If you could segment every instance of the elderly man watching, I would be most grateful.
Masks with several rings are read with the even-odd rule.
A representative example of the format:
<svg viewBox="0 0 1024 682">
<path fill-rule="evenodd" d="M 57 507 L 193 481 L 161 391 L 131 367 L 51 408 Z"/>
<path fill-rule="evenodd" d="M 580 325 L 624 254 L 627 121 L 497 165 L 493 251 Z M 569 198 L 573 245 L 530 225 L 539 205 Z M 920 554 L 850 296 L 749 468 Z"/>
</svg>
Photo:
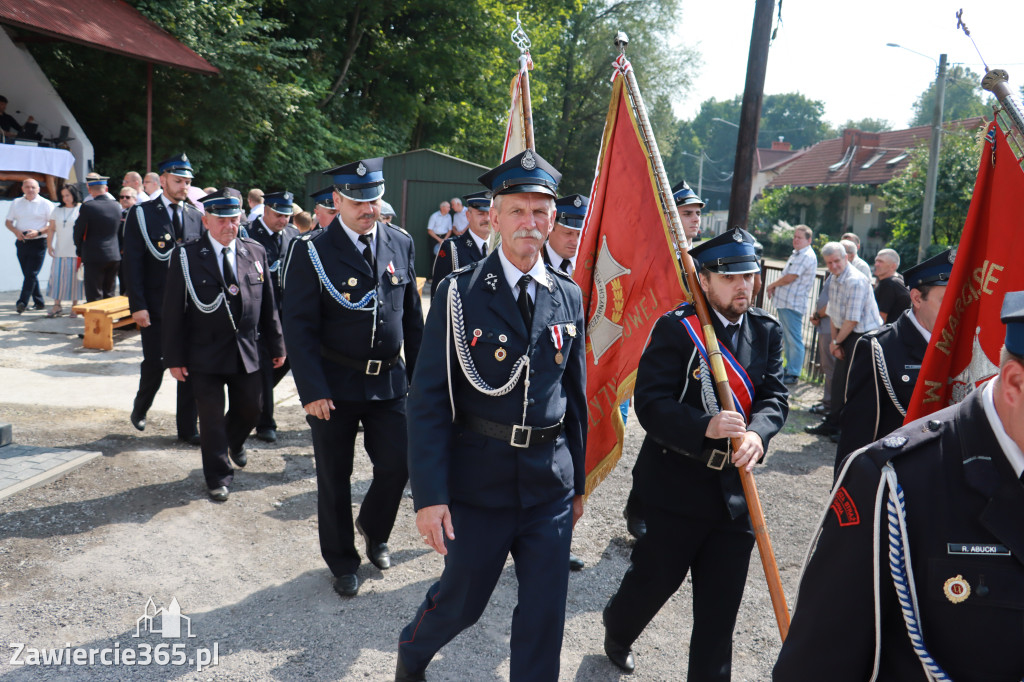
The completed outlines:
<svg viewBox="0 0 1024 682">
<path fill-rule="evenodd" d="M 453 226 L 453 221 L 450 213 L 451 205 L 448 201 L 442 201 L 439 206 L 439 210 L 430 215 L 428 222 L 428 234 L 435 243 L 433 247 L 433 255 L 436 257 L 442 243 L 452 234 Z"/>
<path fill-rule="evenodd" d="M 148 196 L 150 200 L 155 199 L 163 192 L 160 183 L 160 175 L 154 172 L 148 172 L 143 179 L 143 190 Z"/>
<path fill-rule="evenodd" d="M 23 285 L 16 303 L 16 310 L 19 315 L 26 310 L 30 297 L 36 310 L 42 310 L 45 306 L 38 280 L 38 274 L 45 260 L 48 229 L 48 224 L 55 205 L 39 195 L 39 183 L 31 178 L 23 181 L 22 186 L 23 195 L 12 202 L 5 221 L 6 227 L 15 235 L 17 256 L 23 275 Z"/>
<path fill-rule="evenodd" d="M 784 384 L 797 384 L 804 360 L 805 348 L 802 336 L 803 319 L 807 309 L 807 301 L 816 276 L 817 260 L 810 245 L 813 237 L 812 229 L 805 225 L 795 226 L 792 242 L 794 249 L 779 279 L 767 285 L 765 290 L 768 297 L 774 299 L 784 334 L 785 358 L 785 369 Z"/>
<path fill-rule="evenodd" d="M 130 171 L 124 175 L 122 182 L 122 188 L 128 187 L 134 190 L 137 202 L 144 202 L 150 200 L 150 195 L 143 189 L 143 180 L 141 175 L 134 171 Z"/>
<path fill-rule="evenodd" d="M 894 249 L 881 249 L 875 257 L 875 276 L 877 280 L 875 287 L 875 297 L 882 323 L 894 322 L 901 313 L 911 307 L 911 295 L 902 277 L 897 271 L 900 264 L 900 256 Z"/>
<path fill-rule="evenodd" d="M 848 250 L 842 243 L 830 242 L 822 248 L 822 254 L 828 269 L 833 276 L 827 312 L 830 321 L 832 334 L 831 352 L 837 360 L 833 377 L 831 403 L 832 410 L 821 423 L 805 427 L 805 432 L 816 435 L 839 436 L 839 416 L 845 403 L 846 383 L 849 359 L 857 340 L 864 334 L 881 326 L 881 321 L 869 279 L 856 269 L 847 258 Z"/>
<path fill-rule="evenodd" d="M 467 229 L 469 224 L 465 209 L 462 200 L 458 197 L 453 197 L 450 202 L 453 230 L 454 234 L 459 235 L 463 234 Z"/>
<path fill-rule="evenodd" d="M 842 235 L 840 242 L 846 250 L 848 260 L 870 281 L 872 277 L 870 267 L 858 254 L 861 243 L 859 237 L 851 231 Z"/>
</svg>

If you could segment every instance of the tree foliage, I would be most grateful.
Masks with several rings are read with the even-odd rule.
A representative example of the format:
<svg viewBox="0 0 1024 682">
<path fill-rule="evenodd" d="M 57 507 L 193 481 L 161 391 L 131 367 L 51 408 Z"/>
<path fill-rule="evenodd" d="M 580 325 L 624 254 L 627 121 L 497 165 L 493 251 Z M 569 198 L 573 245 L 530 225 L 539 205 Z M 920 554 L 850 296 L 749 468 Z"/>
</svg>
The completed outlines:
<svg viewBox="0 0 1024 682">
<path fill-rule="evenodd" d="M 855 129 L 867 132 L 885 132 L 893 130 L 893 125 L 886 119 L 864 118 L 859 120 L 848 120 L 837 129 L 839 133 L 847 129 Z"/>
<path fill-rule="evenodd" d="M 944 92 L 943 121 L 952 121 L 979 116 L 991 116 L 994 97 L 984 92 L 980 87 L 981 77 L 969 69 L 961 65 L 955 65 L 947 70 Z M 913 106 L 913 115 L 910 126 L 932 125 L 934 118 L 934 112 L 936 85 L 933 81 L 920 95 Z"/>
<path fill-rule="evenodd" d="M 932 242 L 928 255 L 933 255 L 958 243 L 964 226 L 977 172 L 982 139 L 986 129 L 982 127 L 975 131 L 957 130 L 946 130 L 943 135 L 939 159 Z M 886 204 L 887 224 L 881 236 L 888 247 L 899 251 L 902 261 L 908 264 L 916 263 L 923 209 L 928 160 L 927 142 L 912 150 L 909 164 L 898 175 L 881 187 L 881 192 Z"/>
</svg>

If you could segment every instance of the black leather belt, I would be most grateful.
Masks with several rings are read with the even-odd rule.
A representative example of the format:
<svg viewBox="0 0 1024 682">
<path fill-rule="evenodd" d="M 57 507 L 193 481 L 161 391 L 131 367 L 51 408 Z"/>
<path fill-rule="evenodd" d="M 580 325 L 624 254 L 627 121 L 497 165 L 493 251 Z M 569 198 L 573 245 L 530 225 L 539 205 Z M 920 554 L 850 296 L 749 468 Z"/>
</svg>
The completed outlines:
<svg viewBox="0 0 1024 682">
<path fill-rule="evenodd" d="M 535 427 L 519 425 L 507 425 L 491 421 L 460 410 L 457 414 L 456 423 L 478 434 L 508 443 L 514 447 L 525 448 L 554 441 L 563 430 L 563 422 L 547 427 Z"/>
<path fill-rule="evenodd" d="M 323 357 L 337 364 L 363 371 L 365 375 L 376 376 L 398 364 L 400 358 L 400 354 L 388 359 L 377 359 L 359 360 L 347 357 L 325 346 L 321 346 L 320 351 Z"/>
<path fill-rule="evenodd" d="M 698 455 L 666 443 L 663 441 L 652 437 L 658 444 L 667 449 L 700 462 L 709 468 L 717 470 L 721 470 L 727 466 L 732 466 L 731 457 L 729 452 L 723 450 L 712 448 L 705 448 Z"/>
</svg>

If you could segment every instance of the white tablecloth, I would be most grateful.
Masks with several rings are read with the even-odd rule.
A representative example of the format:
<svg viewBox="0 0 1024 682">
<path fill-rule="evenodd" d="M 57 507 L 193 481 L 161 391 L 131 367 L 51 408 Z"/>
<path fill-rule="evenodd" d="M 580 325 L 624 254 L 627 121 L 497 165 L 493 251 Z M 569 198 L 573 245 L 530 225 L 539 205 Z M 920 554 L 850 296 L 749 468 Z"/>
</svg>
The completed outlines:
<svg viewBox="0 0 1024 682">
<path fill-rule="evenodd" d="M 74 157 L 69 151 L 62 149 L 6 144 L 0 144 L 0 171 L 28 171 L 46 174 L 67 179 L 75 161 Z"/>
</svg>

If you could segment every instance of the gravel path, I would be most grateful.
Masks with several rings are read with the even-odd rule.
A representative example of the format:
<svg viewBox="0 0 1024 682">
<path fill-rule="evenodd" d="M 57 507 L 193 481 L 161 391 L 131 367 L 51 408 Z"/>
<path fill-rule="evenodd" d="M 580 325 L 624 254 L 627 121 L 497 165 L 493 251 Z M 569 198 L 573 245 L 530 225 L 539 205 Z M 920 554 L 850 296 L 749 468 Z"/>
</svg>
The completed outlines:
<svg viewBox="0 0 1024 682">
<path fill-rule="evenodd" d="M 271 446 L 250 439 L 248 467 L 237 475 L 228 503 L 214 505 L 205 496 L 198 450 L 175 442 L 173 414 L 153 412 L 145 434 L 137 434 L 127 422 L 131 395 L 123 396 L 124 409 L 75 409 L 19 403 L 0 393 L 0 420 L 14 423 L 17 443 L 102 451 L 103 456 L 59 480 L 0 501 L 0 641 L 26 645 L 18 660 L 31 660 L 28 649 L 85 648 L 141 652 L 178 642 L 183 665 L 55 665 L 11 665 L 12 647 L 0 657 L 0 675 L 4 680 L 157 679 L 206 680 L 385 680 L 393 677 L 397 636 L 442 568 L 442 559 L 425 548 L 416 533 L 411 499 L 405 498 L 390 545 L 395 566 L 384 574 L 365 562 L 359 572 L 363 585 L 356 599 L 337 598 L 318 550 L 315 482 L 309 432 L 299 408 L 288 404 L 279 409 L 280 441 Z M 632 544 L 621 515 L 643 432 L 631 416 L 622 463 L 591 497 L 572 546 L 588 565 L 570 580 L 561 680 L 619 680 L 619 672 L 603 656 L 600 612 L 626 569 Z M 756 475 L 786 593 L 791 604 L 807 544 L 823 508 L 831 481 L 833 446 L 800 430 L 814 419 L 806 410 L 820 396 L 820 389 L 803 384 L 795 391 L 791 416 Z M 507 680 L 510 619 L 516 600 L 516 580 L 509 562 L 482 620 L 447 646 L 428 669 L 428 680 Z M 755 550 L 735 636 L 734 680 L 767 680 L 779 647 L 779 638 L 760 563 Z M 634 646 L 638 668 L 630 680 L 684 680 L 690 625 L 690 590 L 688 582 L 666 605 Z M 137 623 L 151 597 L 157 607 L 169 607 L 173 598 L 190 621 L 192 638 L 164 639 L 157 633 L 135 637 Z M 369 460 L 359 447 L 353 479 L 354 501 L 358 505 L 369 483 Z M 217 664 L 198 672 L 192 660 L 216 648 Z M 0 367 L 17 361 L 0 352 Z"/>
</svg>

